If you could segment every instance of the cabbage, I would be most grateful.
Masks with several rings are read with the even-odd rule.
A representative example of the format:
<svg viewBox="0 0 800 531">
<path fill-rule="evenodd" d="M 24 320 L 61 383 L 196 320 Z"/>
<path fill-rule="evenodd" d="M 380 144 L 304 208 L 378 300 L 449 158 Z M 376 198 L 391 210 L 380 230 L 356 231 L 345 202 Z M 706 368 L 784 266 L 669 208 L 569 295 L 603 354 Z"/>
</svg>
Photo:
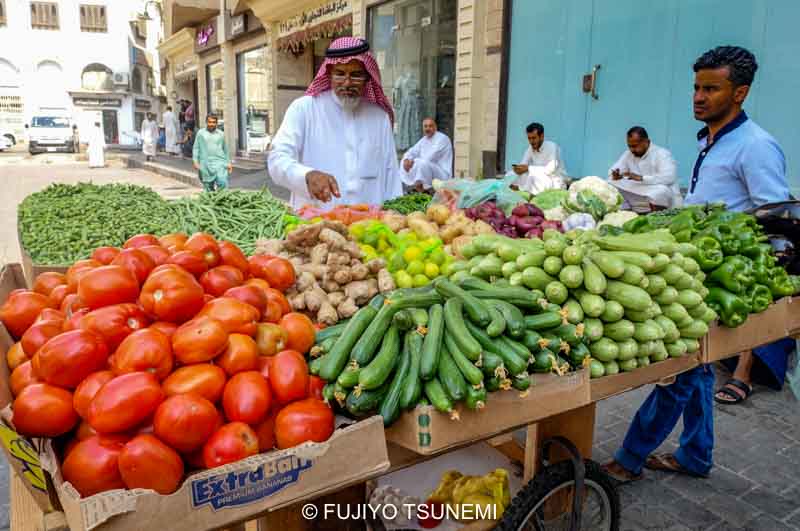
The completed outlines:
<svg viewBox="0 0 800 531">
<path fill-rule="evenodd" d="M 579 193 L 587 191 L 598 197 L 606 206 L 609 212 L 615 211 L 620 207 L 623 202 L 623 198 L 616 188 L 610 184 L 605 180 L 595 176 L 588 176 L 574 182 L 569 188 L 569 195 L 571 202 L 575 202 Z"/>
<path fill-rule="evenodd" d="M 552 189 L 537 194 L 531 202 L 544 211 L 556 208 L 561 206 L 562 202 L 569 194 L 566 190 Z"/>
<path fill-rule="evenodd" d="M 638 214 L 632 211 L 619 211 L 607 214 L 598 225 L 598 227 L 604 225 L 609 225 L 618 227 L 622 227 L 624 223 L 639 216 Z"/>
</svg>

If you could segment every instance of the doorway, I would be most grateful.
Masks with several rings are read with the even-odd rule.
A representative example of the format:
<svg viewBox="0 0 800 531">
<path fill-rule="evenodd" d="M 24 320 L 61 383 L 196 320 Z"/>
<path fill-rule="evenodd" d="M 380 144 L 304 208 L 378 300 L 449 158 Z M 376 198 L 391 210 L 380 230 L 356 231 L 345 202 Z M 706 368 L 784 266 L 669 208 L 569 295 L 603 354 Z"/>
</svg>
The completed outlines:
<svg viewBox="0 0 800 531">
<path fill-rule="evenodd" d="M 102 110 L 102 123 L 104 134 L 106 144 L 118 144 L 119 142 L 118 122 L 117 111 L 113 110 Z"/>
</svg>

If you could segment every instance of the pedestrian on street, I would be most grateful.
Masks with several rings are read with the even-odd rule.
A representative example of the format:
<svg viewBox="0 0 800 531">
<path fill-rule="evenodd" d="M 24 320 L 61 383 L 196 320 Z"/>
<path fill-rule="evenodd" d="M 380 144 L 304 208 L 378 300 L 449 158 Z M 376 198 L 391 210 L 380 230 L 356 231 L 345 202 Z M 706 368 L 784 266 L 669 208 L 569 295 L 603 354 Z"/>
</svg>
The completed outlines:
<svg viewBox="0 0 800 531">
<path fill-rule="evenodd" d="M 184 114 L 185 119 L 185 123 L 194 131 L 195 127 L 195 115 L 194 102 L 189 101 Z"/>
<path fill-rule="evenodd" d="M 77 125 L 72 125 L 72 137 L 73 149 L 73 153 L 80 154 L 80 141 L 78 129 Z"/>
<path fill-rule="evenodd" d="M 165 151 L 169 154 L 174 154 L 176 155 L 180 153 L 179 149 L 177 145 L 178 139 L 178 135 L 180 130 L 178 120 L 170 105 L 168 106 L 162 117 L 165 133 Z"/>
<path fill-rule="evenodd" d="M 183 158 L 192 158 L 194 141 L 194 134 L 192 129 L 188 125 L 184 125 L 183 131 L 184 131 L 183 137 L 180 143 Z"/>
<path fill-rule="evenodd" d="M 153 114 L 148 112 L 145 119 L 142 123 L 141 135 L 143 144 L 142 149 L 147 161 L 150 161 L 156 156 L 157 144 L 159 137 L 159 131 L 158 124 L 155 122 Z"/>
<path fill-rule="evenodd" d="M 786 201 L 789 197 L 784 154 L 774 138 L 749 118 L 742 108 L 757 70 L 756 58 L 748 50 L 733 46 L 721 46 L 705 53 L 694 63 L 694 117 L 707 125 L 697 135 L 700 152 L 695 163 L 686 204 L 699 204 L 724 202 L 729 210 L 742 211 L 768 203 Z M 713 365 L 706 364 L 678 376 L 672 385 L 656 386 L 637 412 L 620 449 L 615 453 L 614 460 L 603 466 L 607 473 L 622 483 L 642 478 L 641 467 L 702 477 L 707 477 L 713 465 L 712 454 L 714 443 L 713 409 L 715 380 Z M 670 434 L 682 415 L 684 424 L 679 447 L 675 453 L 651 454 Z"/>
<path fill-rule="evenodd" d="M 104 152 L 106 145 L 104 135 L 99 122 L 95 122 L 94 127 L 91 132 L 88 144 L 88 152 L 89 168 L 99 168 L 105 166 L 105 161 Z"/>
<path fill-rule="evenodd" d="M 229 175 L 232 171 L 232 166 L 223 133 L 217 129 L 218 119 L 214 114 L 207 116 L 207 127 L 199 131 L 195 137 L 193 149 L 193 165 L 199 172 L 200 179 L 206 191 L 214 191 L 228 187 Z"/>
</svg>

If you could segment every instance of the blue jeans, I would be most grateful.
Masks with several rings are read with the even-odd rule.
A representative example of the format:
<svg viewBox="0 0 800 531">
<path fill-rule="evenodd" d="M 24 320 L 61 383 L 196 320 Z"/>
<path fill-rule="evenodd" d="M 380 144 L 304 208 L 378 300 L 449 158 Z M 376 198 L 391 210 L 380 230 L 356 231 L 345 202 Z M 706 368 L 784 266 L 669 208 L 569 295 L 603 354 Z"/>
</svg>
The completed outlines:
<svg viewBox="0 0 800 531">
<path fill-rule="evenodd" d="M 669 436 L 682 414 L 685 427 L 680 438 L 680 446 L 675 455 L 676 460 L 686 469 L 696 474 L 707 475 L 713 465 L 712 456 L 714 440 L 713 417 L 714 372 L 711 365 L 703 365 L 685 373 L 678 375 L 674 383 L 667 386 L 656 386 L 637 412 L 629 428 L 621 448 L 615 453 L 615 460 L 631 473 L 639 474 L 648 456 Z"/>
</svg>

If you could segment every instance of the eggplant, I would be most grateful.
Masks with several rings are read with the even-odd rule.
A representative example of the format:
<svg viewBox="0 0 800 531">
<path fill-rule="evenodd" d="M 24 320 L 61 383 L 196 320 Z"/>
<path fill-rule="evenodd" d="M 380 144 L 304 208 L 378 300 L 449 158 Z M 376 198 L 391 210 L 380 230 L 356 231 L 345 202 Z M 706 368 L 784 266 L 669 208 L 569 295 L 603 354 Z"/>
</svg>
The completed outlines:
<svg viewBox="0 0 800 531">
<path fill-rule="evenodd" d="M 532 204 L 526 204 L 528 215 L 537 217 L 541 217 L 544 218 L 544 214 L 542 210 L 536 206 Z"/>
<path fill-rule="evenodd" d="M 469 219 L 473 220 L 477 220 L 479 217 L 478 212 L 476 207 L 470 207 L 465 210 L 465 214 Z"/>
</svg>

